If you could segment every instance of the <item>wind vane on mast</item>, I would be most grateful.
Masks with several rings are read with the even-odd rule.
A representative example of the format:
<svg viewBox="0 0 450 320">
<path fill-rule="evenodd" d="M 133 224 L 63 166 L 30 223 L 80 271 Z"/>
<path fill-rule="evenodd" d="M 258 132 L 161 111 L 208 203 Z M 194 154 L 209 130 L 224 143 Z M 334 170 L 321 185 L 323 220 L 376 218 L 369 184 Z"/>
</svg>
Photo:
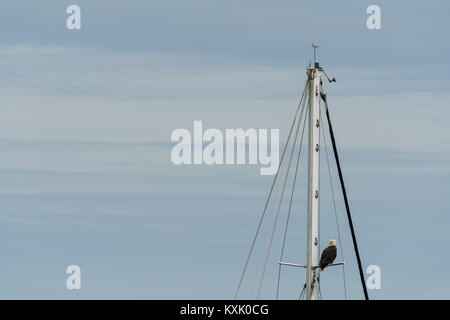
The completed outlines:
<svg viewBox="0 0 450 320">
<path fill-rule="evenodd" d="M 313 43 L 312 42 L 312 46 L 314 49 L 314 65 L 316 62 L 316 50 L 319 46 Z"/>
</svg>

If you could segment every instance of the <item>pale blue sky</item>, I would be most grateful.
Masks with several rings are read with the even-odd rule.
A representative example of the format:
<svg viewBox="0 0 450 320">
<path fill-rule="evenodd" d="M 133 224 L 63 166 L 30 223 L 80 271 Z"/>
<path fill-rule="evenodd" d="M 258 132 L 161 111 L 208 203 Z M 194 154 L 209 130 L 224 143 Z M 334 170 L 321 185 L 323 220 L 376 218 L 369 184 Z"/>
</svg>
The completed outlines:
<svg viewBox="0 0 450 320">
<path fill-rule="evenodd" d="M 448 246 L 450 175 L 449 44 L 447 40 L 449 3 L 445 1 L 323 1 L 319 2 L 303 1 L 169 1 L 76 1 L 82 11 L 82 31 L 70 31 L 65 28 L 66 8 L 73 1 L 2 1 L 0 18 L 0 235 L 0 298 L 232 298 L 272 179 L 259 175 L 259 166 L 175 166 L 170 163 L 170 132 L 181 127 L 192 130 L 194 120 L 203 120 L 205 128 L 279 128 L 283 142 L 305 78 L 305 67 L 312 58 L 311 41 L 319 44 L 318 58 L 330 76 L 337 77 L 338 83 L 324 86 L 328 94 L 364 266 L 379 264 L 382 272 L 382 289 L 368 292 L 374 299 L 449 298 Z M 304 189 L 298 188 L 286 257 L 302 264 L 304 257 Z M 338 203 L 344 239 L 349 297 L 361 299 L 362 295 L 341 196 Z M 339 268 L 322 274 L 322 292 L 325 298 L 342 298 L 342 280 Z M 297 269 L 283 273 L 282 297 L 296 299 L 305 274 Z M 274 298 L 276 263 L 281 241 L 277 233 L 262 297 Z M 322 206 L 322 246 L 336 234 L 328 195 Z M 82 269 L 82 291 L 76 292 L 65 289 L 65 267 L 77 263 Z M 366 29 L 366 7 L 372 3 L 381 6 L 382 31 Z M 324 179 L 324 194 L 329 193 Z"/>
</svg>

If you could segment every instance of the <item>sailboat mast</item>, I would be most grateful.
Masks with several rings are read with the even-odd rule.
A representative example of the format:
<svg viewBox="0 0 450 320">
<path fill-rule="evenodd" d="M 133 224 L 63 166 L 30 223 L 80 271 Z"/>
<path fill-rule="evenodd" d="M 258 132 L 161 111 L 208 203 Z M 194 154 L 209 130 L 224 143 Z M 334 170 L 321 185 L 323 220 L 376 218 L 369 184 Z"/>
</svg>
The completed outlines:
<svg viewBox="0 0 450 320">
<path fill-rule="evenodd" d="M 320 194 L 319 189 L 320 161 L 320 150 L 319 148 L 320 140 L 320 77 L 322 70 L 317 62 L 314 61 L 314 67 L 307 70 L 309 85 L 309 98 L 308 109 L 309 107 L 308 130 L 308 188 L 307 211 L 308 215 L 307 222 L 307 255 L 306 290 L 306 299 L 310 300 L 314 300 L 318 299 L 318 290 L 319 270 L 317 267 L 319 263 L 319 198 Z M 313 45 L 315 54 L 316 46 Z"/>
</svg>

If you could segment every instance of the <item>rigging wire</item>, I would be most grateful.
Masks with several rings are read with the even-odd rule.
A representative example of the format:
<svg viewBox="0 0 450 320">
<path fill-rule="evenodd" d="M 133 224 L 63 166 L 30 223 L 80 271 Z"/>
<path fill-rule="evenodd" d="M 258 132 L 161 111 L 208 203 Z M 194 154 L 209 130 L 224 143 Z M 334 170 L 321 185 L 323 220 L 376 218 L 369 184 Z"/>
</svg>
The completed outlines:
<svg viewBox="0 0 450 320">
<path fill-rule="evenodd" d="M 296 145 L 298 137 L 302 119 L 305 108 L 306 100 L 307 95 L 305 95 L 303 101 L 302 105 L 299 119 L 297 125 L 293 143 L 285 176 L 282 189 L 281 195 L 279 201 L 274 223 L 271 236 L 267 253 L 264 265 L 258 290 L 257 299 L 259 299 L 267 265 L 270 254 L 274 236 L 278 222 L 282 201 L 283 200 L 287 182 Z"/>
<path fill-rule="evenodd" d="M 308 81 L 306 81 L 303 92 L 302 93 L 301 98 L 296 111 L 294 117 L 289 133 L 282 155 L 280 161 L 277 172 L 275 176 L 268 195 L 263 212 L 260 219 L 255 235 L 253 239 L 251 247 L 244 267 L 234 298 L 236 299 L 243 281 L 248 265 L 257 237 L 264 217 L 267 209 L 268 204 L 270 200 L 274 186 L 277 180 L 278 174 L 286 152 L 289 141 L 290 141 L 291 135 L 297 119 L 297 115 L 300 109 L 302 101 L 308 86 Z"/>
<path fill-rule="evenodd" d="M 308 109 L 305 114 L 300 142 L 297 158 L 296 167 L 293 183 L 291 191 L 289 206 L 288 211 L 283 239 L 280 258 L 280 263 L 282 260 L 284 255 L 285 243 L 286 245 L 287 232 L 290 218 L 293 198 L 295 188 L 296 184 L 297 176 L 299 165 L 302 146 L 303 138 L 305 130 L 307 117 L 308 113 Z M 278 272 L 277 287 L 276 298 L 278 301 L 280 284 L 281 270 L 281 264 L 279 264 Z"/>
<path fill-rule="evenodd" d="M 322 295 L 320 283 L 320 278 L 317 279 L 318 285 L 318 290 L 319 296 L 319 300 L 323 300 Z"/>
<path fill-rule="evenodd" d="M 325 136 L 325 132 L 322 117 L 320 117 L 321 125 L 322 129 L 322 133 L 326 156 L 328 169 L 328 172 L 333 203 L 334 212 L 336 223 L 338 235 L 339 245 L 342 262 L 344 259 L 343 249 L 340 231 L 339 223 L 337 213 L 335 196 L 334 191 L 330 164 L 328 152 L 328 149 Z M 345 273 L 345 264 L 342 265 L 343 276 L 344 288 L 344 292 L 345 300 L 347 300 L 346 278 Z"/>
<path fill-rule="evenodd" d="M 357 242 L 352 220 L 346 191 L 341 168 L 339 158 L 337 151 L 336 143 L 333 130 L 329 113 L 327 100 L 325 94 L 320 94 L 325 104 L 327 118 L 331 142 L 332 142 L 334 154 L 342 191 L 344 199 L 348 220 L 352 237 L 353 244 L 357 260 L 360 277 L 361 282 L 364 292 L 365 300 L 369 300 L 369 298 L 366 286 L 364 277 L 364 273 L 359 253 Z"/>
<path fill-rule="evenodd" d="M 250 292 L 250 298 L 253 294 L 253 292 L 257 281 L 258 275 L 259 270 L 262 264 L 262 258 L 264 254 L 263 252 L 259 252 L 258 255 L 255 273 L 252 283 L 252 284 Z M 261 246 L 264 248 L 269 232 L 271 228 L 271 224 L 267 223 L 266 222 L 267 226 L 265 228 L 264 235 Z M 269 210 L 269 211 L 271 215 L 274 213 L 275 209 L 275 204 L 271 203 L 268 205 L 273 207 Z M 289 172 L 288 171 L 290 166 L 286 166 L 285 171 Z M 256 244 L 254 251 L 257 251 L 257 246 Z M 281 175 L 282 168 L 280 168 L 280 173 Z M 266 215 L 267 218 L 270 215 Z M 264 228 L 263 224 L 261 228 Z"/>
<path fill-rule="evenodd" d="M 256 268 L 254 276 L 252 281 L 251 288 L 249 295 L 249 298 L 250 300 L 253 293 L 256 283 L 257 277 L 260 265 L 261 265 L 262 253 L 262 251 L 258 256 Z M 262 243 L 265 243 L 269 232 L 269 227 L 268 225 L 266 230 L 265 230 Z"/>
<path fill-rule="evenodd" d="M 306 283 L 305 283 L 299 297 L 299 300 L 302 300 L 302 298 L 304 295 L 304 294 L 306 287 Z"/>
</svg>

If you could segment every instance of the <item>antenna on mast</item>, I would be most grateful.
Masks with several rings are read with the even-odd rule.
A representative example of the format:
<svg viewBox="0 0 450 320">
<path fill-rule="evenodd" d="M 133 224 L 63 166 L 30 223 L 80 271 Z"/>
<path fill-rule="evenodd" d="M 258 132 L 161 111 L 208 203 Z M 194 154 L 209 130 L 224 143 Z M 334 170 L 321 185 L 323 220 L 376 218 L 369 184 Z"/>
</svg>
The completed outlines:
<svg viewBox="0 0 450 320">
<path fill-rule="evenodd" d="M 312 46 L 314 50 L 314 65 L 316 65 L 316 50 L 319 46 L 313 43 L 312 42 Z"/>
</svg>

